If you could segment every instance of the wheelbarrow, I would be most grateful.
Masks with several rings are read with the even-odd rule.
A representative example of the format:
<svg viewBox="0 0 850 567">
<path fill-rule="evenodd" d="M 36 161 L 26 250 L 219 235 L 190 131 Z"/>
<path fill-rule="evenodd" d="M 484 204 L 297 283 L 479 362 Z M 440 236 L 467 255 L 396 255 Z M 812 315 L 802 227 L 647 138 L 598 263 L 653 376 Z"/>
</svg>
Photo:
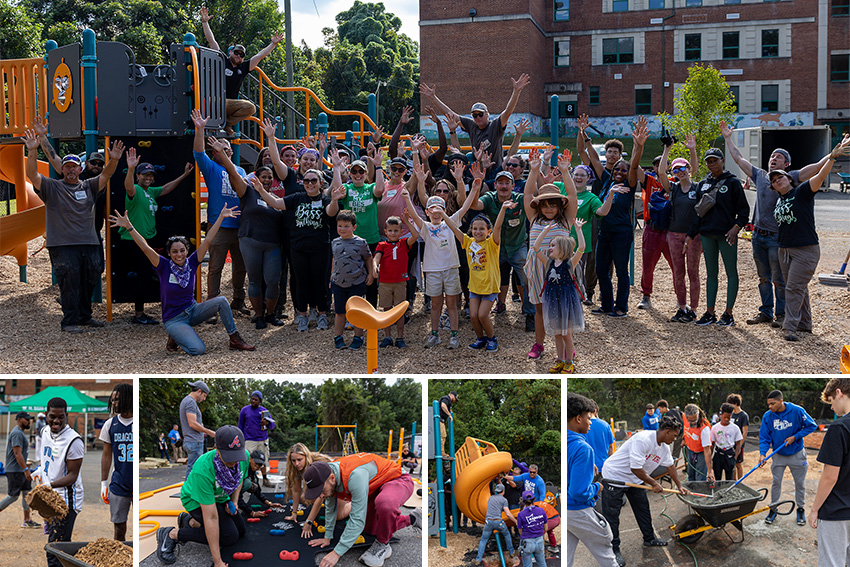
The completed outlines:
<svg viewBox="0 0 850 567">
<path fill-rule="evenodd" d="M 52 542 L 45 545 L 44 549 L 48 554 L 57 558 L 63 567 L 93 567 L 90 563 L 83 562 L 75 557 L 78 552 L 90 542 Z M 133 541 L 125 541 L 124 544 L 129 547 L 133 547 Z"/>
<path fill-rule="evenodd" d="M 734 544 L 744 542 L 744 531 L 742 522 L 745 518 L 771 510 L 775 511 L 779 515 L 789 515 L 795 510 L 795 502 L 791 500 L 782 501 L 773 506 L 765 506 L 755 509 L 757 503 L 763 501 L 768 495 L 768 488 L 754 489 L 741 483 L 720 502 L 678 494 L 678 498 L 690 507 L 692 513 L 686 515 L 670 527 L 674 539 L 686 544 L 696 543 L 706 531 L 713 529 L 722 529 Z M 683 483 L 690 491 L 712 494 L 732 485 L 734 481 L 720 481 L 715 483 L 714 491 L 707 480 Z M 741 532 L 740 540 L 735 540 L 724 527 L 730 523 Z M 790 509 L 781 512 L 780 507 L 790 503 Z"/>
</svg>

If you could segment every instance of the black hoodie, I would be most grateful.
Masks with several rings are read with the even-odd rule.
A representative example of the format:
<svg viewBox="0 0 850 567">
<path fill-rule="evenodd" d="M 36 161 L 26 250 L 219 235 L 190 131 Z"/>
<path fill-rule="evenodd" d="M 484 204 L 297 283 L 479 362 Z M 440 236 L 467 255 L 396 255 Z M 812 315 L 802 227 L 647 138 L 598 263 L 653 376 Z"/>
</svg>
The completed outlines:
<svg viewBox="0 0 850 567">
<path fill-rule="evenodd" d="M 723 236 L 736 224 L 742 228 L 747 224 L 749 218 L 750 210 L 741 182 L 730 171 L 725 171 L 716 180 L 710 176 L 698 183 L 696 189 L 697 203 L 703 195 L 711 191 L 715 186 L 719 187 L 716 196 L 716 203 L 702 219 L 695 213 L 688 234 L 692 239 L 698 235 L 713 236 Z"/>
</svg>

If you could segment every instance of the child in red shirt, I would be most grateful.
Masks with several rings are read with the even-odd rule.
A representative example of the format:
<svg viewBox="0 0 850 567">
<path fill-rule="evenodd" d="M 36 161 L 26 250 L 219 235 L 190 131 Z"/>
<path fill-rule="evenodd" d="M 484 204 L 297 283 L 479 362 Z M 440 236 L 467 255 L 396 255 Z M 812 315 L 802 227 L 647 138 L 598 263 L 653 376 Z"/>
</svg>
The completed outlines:
<svg viewBox="0 0 850 567">
<path fill-rule="evenodd" d="M 387 240 L 378 243 L 374 256 L 375 269 L 378 273 L 379 289 L 378 287 L 379 306 L 386 311 L 406 300 L 406 288 L 409 277 L 407 272 L 408 264 L 408 255 L 410 248 L 417 240 L 419 236 L 417 228 L 409 219 L 406 208 L 401 218 L 394 216 L 389 217 L 385 224 L 385 233 Z M 394 344 L 398 348 L 408 347 L 403 339 L 404 323 L 404 316 L 397 321 L 397 337 Z M 391 326 L 384 328 L 385 337 L 379 345 L 381 347 L 388 347 L 393 345 Z M 402 229 L 402 221 L 411 235 L 404 240 L 400 240 Z"/>
</svg>

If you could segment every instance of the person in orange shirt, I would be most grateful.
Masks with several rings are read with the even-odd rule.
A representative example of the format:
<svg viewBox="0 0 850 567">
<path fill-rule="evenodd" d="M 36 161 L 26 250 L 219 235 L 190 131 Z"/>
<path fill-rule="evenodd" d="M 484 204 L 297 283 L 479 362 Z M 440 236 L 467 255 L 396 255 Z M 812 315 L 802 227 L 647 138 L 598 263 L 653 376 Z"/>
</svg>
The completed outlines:
<svg viewBox="0 0 850 567">
<path fill-rule="evenodd" d="M 687 451 L 687 473 L 689 481 L 703 481 L 707 479 L 712 482 L 716 481 L 712 470 L 707 467 L 707 463 L 712 462 L 711 449 L 710 424 L 703 411 L 696 404 L 688 404 L 684 410 L 685 417 L 684 426 L 684 438 Z"/>
</svg>

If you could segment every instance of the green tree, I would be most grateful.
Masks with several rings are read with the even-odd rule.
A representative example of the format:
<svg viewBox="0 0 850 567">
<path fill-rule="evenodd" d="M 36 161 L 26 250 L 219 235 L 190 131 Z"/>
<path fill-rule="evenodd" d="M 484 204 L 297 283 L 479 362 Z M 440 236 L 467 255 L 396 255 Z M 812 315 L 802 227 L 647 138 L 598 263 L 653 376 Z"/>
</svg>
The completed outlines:
<svg viewBox="0 0 850 567">
<path fill-rule="evenodd" d="M 36 57 L 43 53 L 43 45 L 40 39 L 43 26 L 25 6 L 19 5 L 11 0 L 0 0 L 0 59 L 19 59 Z"/>
<path fill-rule="evenodd" d="M 698 64 L 689 67 L 686 83 L 677 89 L 673 116 L 665 112 L 658 115 L 663 125 L 678 139 L 684 140 L 687 134 L 693 134 L 696 139 L 697 156 L 702 156 L 720 134 L 720 121 L 724 120 L 731 125 L 736 114 L 734 97 L 725 79 L 716 68 L 709 64 L 704 66 Z M 677 142 L 671 149 L 670 159 L 677 157 L 689 158 L 688 151 L 681 142 Z M 707 167 L 701 162 L 700 169 L 695 179 L 707 173 Z"/>
</svg>

